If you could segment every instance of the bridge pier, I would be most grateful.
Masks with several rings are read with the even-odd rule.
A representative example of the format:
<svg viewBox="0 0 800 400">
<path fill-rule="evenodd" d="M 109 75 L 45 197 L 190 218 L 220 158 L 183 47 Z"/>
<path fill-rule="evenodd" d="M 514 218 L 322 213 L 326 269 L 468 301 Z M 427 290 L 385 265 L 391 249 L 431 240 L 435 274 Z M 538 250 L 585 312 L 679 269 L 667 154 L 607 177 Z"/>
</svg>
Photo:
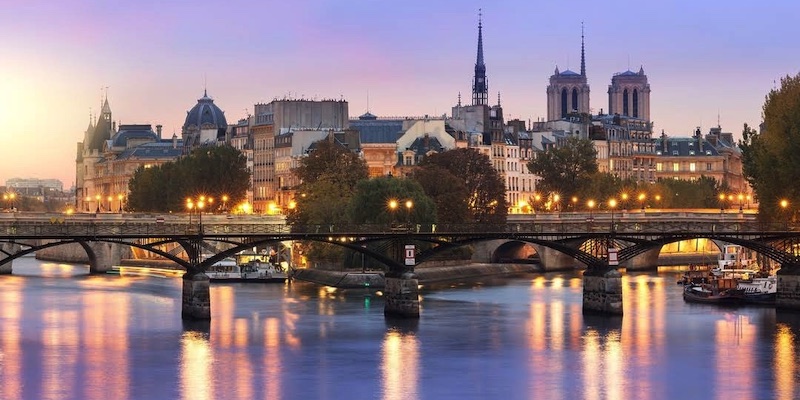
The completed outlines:
<svg viewBox="0 0 800 400">
<path fill-rule="evenodd" d="M 788 265 L 782 264 L 777 274 L 776 308 L 792 310 L 800 310 L 800 265 Z"/>
<path fill-rule="evenodd" d="M 622 315 L 623 311 L 621 274 L 616 269 L 600 268 L 589 268 L 584 272 L 583 281 L 583 305 L 582 309 L 584 314 L 597 314 Z"/>
<path fill-rule="evenodd" d="M 10 254 L 14 254 L 20 251 L 20 245 L 12 242 L 3 242 L 0 248 L 4 252 Z M 0 264 L 0 275 L 5 275 L 12 274 L 13 261 L 7 261 Z M 5 256 L 5 254 L 1 254 L 0 256 Z"/>
<path fill-rule="evenodd" d="M 89 243 L 80 243 L 86 251 L 91 274 L 105 273 L 111 269 L 113 265 L 119 265 L 121 261 L 123 251 L 128 247 L 119 243 L 97 242 L 91 242 Z"/>
<path fill-rule="evenodd" d="M 187 320 L 210 320 L 211 316 L 210 309 L 210 281 L 208 276 L 202 272 L 191 274 L 188 272 L 183 276 L 182 305 L 182 319 Z"/>
<path fill-rule="evenodd" d="M 392 277 L 386 276 L 385 281 L 384 297 L 385 301 L 384 312 L 385 316 L 409 318 L 419 318 L 420 314 L 419 289 L 418 288 L 419 282 L 416 275 L 411 272 L 406 272 L 397 277 Z"/>
</svg>

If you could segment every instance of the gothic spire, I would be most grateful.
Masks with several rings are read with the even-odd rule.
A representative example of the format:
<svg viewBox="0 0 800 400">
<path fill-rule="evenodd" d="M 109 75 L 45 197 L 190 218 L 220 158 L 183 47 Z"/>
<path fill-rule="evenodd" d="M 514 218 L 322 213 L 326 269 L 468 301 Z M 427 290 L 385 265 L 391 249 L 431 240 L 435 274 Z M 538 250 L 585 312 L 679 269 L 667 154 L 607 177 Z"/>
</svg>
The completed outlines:
<svg viewBox="0 0 800 400">
<path fill-rule="evenodd" d="M 482 16 L 481 9 L 479 9 L 479 22 L 478 26 L 479 30 L 478 37 L 477 55 L 475 67 L 473 86 L 473 105 L 481 105 L 488 104 L 488 85 L 486 79 L 486 67 L 484 63 L 482 35 Z"/>
<path fill-rule="evenodd" d="M 584 26 L 582 21 L 581 28 L 581 76 L 586 76 L 585 57 L 584 33 Z"/>
</svg>

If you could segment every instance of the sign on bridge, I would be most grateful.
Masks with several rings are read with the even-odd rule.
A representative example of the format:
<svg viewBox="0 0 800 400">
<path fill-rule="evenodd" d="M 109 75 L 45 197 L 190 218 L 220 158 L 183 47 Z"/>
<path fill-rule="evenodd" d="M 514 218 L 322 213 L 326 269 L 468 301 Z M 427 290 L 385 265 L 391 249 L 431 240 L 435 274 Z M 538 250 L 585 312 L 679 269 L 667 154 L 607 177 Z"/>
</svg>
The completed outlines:
<svg viewBox="0 0 800 400">
<path fill-rule="evenodd" d="M 405 245 L 405 265 L 407 266 L 411 266 L 415 265 L 415 245 Z"/>
</svg>

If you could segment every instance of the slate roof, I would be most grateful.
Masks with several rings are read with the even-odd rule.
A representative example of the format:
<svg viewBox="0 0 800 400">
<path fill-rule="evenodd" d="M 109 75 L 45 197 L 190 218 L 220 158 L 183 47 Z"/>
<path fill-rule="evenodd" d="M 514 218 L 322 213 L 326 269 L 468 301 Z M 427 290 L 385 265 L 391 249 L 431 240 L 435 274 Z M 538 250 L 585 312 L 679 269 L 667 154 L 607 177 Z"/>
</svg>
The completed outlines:
<svg viewBox="0 0 800 400">
<path fill-rule="evenodd" d="M 172 139 L 165 139 L 158 142 L 153 142 L 127 149 L 119 154 L 116 158 L 118 160 L 134 158 L 151 159 L 176 159 L 182 154 L 183 146 L 182 141 L 178 140 L 177 146 L 173 147 Z"/>
<path fill-rule="evenodd" d="M 204 92 L 204 96 L 196 101 L 199 102 L 188 112 L 183 128 L 185 130 L 190 127 L 194 126 L 199 128 L 205 124 L 211 124 L 220 129 L 227 129 L 227 123 L 223 111 L 213 103 L 213 99 L 209 98 L 206 91 Z"/>
<path fill-rule="evenodd" d="M 560 76 L 580 76 L 580 74 L 576 72 L 570 70 L 566 70 L 559 73 Z"/>
<path fill-rule="evenodd" d="M 716 156 L 720 154 L 713 145 L 704 139 L 701 152 L 696 138 L 668 138 L 667 141 L 668 142 L 667 149 L 663 149 L 664 140 L 660 139 L 657 140 L 655 146 L 656 156 Z"/>
<path fill-rule="evenodd" d="M 375 143 L 396 143 L 398 139 L 403 133 L 403 120 L 358 120 L 349 120 L 350 128 L 359 131 L 360 140 L 362 144 Z"/>
<path fill-rule="evenodd" d="M 111 138 L 113 147 L 126 147 L 128 139 L 147 139 L 155 141 L 159 139 L 156 133 L 152 131 L 151 125 L 121 125 L 119 131 Z"/>
</svg>

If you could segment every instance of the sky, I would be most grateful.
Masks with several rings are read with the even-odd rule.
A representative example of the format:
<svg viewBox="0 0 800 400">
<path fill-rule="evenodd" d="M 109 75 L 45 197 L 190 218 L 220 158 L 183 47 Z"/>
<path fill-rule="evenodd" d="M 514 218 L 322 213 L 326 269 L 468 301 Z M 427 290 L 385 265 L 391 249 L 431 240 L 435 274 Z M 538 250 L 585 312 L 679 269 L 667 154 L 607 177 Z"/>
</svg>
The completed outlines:
<svg viewBox="0 0 800 400">
<path fill-rule="evenodd" d="M 663 130 L 670 136 L 689 136 L 697 126 L 704 132 L 718 124 L 739 138 L 743 123 L 758 125 L 765 96 L 785 76 L 800 73 L 800 23 L 800 2 L 792 0 L 754 2 L 741 0 L 601 1 L 546 2 L 525 0 L 460 1 L 426 0 L 387 1 L 377 0 L 236 0 L 214 1 L 198 0 L 76 1 L 0 0 L 0 186 L 12 177 L 62 180 L 66 189 L 74 185 L 77 142 L 82 141 L 92 113 L 97 115 L 106 92 L 116 122 L 162 124 L 165 138 L 179 134 L 187 113 L 207 89 L 230 123 L 245 117 L 255 104 L 285 97 L 348 100 L 351 118 L 368 111 L 380 116 L 448 115 L 460 92 L 465 103 L 469 103 L 476 55 L 478 10 L 482 8 L 484 51 L 491 104 L 500 96 L 506 119 L 535 120 L 546 116 L 546 85 L 555 68 L 579 70 L 581 23 L 585 25 L 586 65 L 593 111 L 608 110 L 607 89 L 614 73 L 644 68 L 651 87 L 651 117 L 656 135 Z"/>
</svg>

